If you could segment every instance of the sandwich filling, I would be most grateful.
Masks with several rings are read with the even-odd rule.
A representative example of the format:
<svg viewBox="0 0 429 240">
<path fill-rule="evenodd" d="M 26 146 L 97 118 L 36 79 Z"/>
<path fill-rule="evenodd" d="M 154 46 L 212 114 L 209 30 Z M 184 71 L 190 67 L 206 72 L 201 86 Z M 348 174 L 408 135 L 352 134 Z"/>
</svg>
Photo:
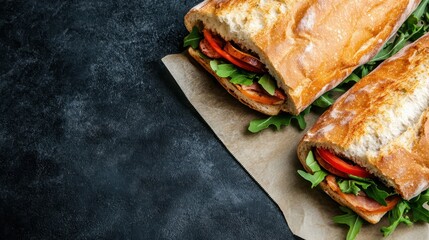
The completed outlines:
<svg viewBox="0 0 429 240">
<path fill-rule="evenodd" d="M 320 148 L 315 148 L 313 152 L 316 160 L 322 168 L 329 172 L 325 179 L 331 190 L 335 192 L 352 204 L 355 208 L 359 209 L 363 212 L 370 213 L 380 213 L 389 211 L 399 202 L 400 198 L 395 192 L 385 188 L 382 184 L 375 179 L 375 177 L 363 168 L 339 157 L 327 150 Z"/>
<path fill-rule="evenodd" d="M 417 221 L 429 222 L 429 211 L 426 206 L 429 201 L 429 190 L 424 191 L 417 196 L 409 200 L 404 199 L 392 189 L 388 189 L 384 184 L 377 180 L 375 176 L 361 167 L 356 165 L 350 161 L 343 159 L 326 149 L 318 147 L 313 147 L 308 153 L 304 165 L 308 172 L 298 170 L 299 175 L 312 183 L 312 189 L 322 183 L 322 188 L 325 192 L 342 205 L 352 209 L 355 213 L 352 212 L 346 208 L 340 208 L 347 214 L 334 217 L 334 222 L 342 224 L 347 224 L 350 226 L 349 235 L 354 227 L 358 227 L 353 231 L 356 235 L 360 228 L 361 220 L 356 214 L 373 224 L 377 223 L 384 214 L 388 213 L 390 226 L 380 228 L 382 233 L 386 236 L 390 235 L 400 223 L 406 223 L 408 226 Z"/>
<path fill-rule="evenodd" d="M 201 34 L 198 28 L 194 27 L 191 33 L 185 39 L 184 46 L 190 46 L 195 49 L 198 49 L 204 57 L 210 59 L 210 66 L 215 73 L 220 77 L 229 79 L 233 86 L 237 88 L 243 95 L 252 100 L 259 103 L 269 105 L 283 105 L 286 100 L 286 96 L 283 90 L 277 87 L 275 82 L 264 65 L 257 56 L 242 49 L 232 41 L 226 41 L 219 36 L 213 33 L 207 29 L 203 29 Z M 194 42 L 191 43 L 190 39 Z"/>
</svg>

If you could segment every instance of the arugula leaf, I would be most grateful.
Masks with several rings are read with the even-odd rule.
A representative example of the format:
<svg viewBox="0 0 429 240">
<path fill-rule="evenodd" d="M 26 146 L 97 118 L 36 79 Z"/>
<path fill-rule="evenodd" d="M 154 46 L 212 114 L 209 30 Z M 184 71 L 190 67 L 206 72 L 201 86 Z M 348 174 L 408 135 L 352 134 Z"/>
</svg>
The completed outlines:
<svg viewBox="0 0 429 240">
<path fill-rule="evenodd" d="M 379 188 L 377 184 L 373 183 L 368 188 L 363 190 L 369 197 L 373 199 L 379 203 L 384 206 L 387 206 L 387 201 L 386 203 L 385 199 L 393 194 L 383 190 Z"/>
<path fill-rule="evenodd" d="M 226 64 L 221 64 L 217 65 L 216 74 L 220 77 L 230 77 L 233 73 L 237 72 L 237 68 L 232 64 L 230 64 L 224 63 Z"/>
<path fill-rule="evenodd" d="M 389 213 L 389 226 L 381 228 L 382 233 L 386 236 L 388 236 L 393 233 L 393 232 L 400 223 L 404 223 L 410 226 L 414 222 L 420 221 L 429 222 L 429 211 L 423 206 L 429 202 L 429 190 L 426 190 L 416 197 L 410 200 L 411 201 L 401 200 Z"/>
<path fill-rule="evenodd" d="M 361 79 L 356 73 L 352 72 L 342 83 L 342 84 L 352 82 L 357 83 Z"/>
<path fill-rule="evenodd" d="M 293 117 L 293 118 L 297 120 L 298 124 L 300 129 L 303 130 L 306 128 L 306 122 L 303 114 L 300 114 Z"/>
<path fill-rule="evenodd" d="M 369 183 L 352 180 L 351 180 L 342 179 L 337 182 L 339 186 L 341 191 L 344 193 L 352 193 L 356 195 L 363 189 L 367 189 L 371 184 Z"/>
<path fill-rule="evenodd" d="M 312 174 L 306 172 L 302 170 L 298 170 L 298 174 L 302 177 L 308 181 L 309 181 L 312 183 L 311 188 L 312 188 L 316 187 L 319 183 L 323 181 L 328 174 L 327 173 L 323 171 L 319 171 Z"/>
<path fill-rule="evenodd" d="M 364 65 L 362 66 L 361 67 L 361 78 L 362 78 L 369 74 L 370 70 L 371 71 L 369 66 L 368 65 Z"/>
<path fill-rule="evenodd" d="M 254 84 L 253 83 L 254 76 L 243 74 L 239 72 L 235 72 L 229 77 L 231 77 L 230 82 L 235 84 L 248 85 L 246 86 Z"/>
<path fill-rule="evenodd" d="M 248 72 L 245 71 L 238 68 L 232 64 L 217 60 L 211 60 L 210 62 L 210 66 L 213 71 L 220 77 L 224 77 L 224 78 L 228 77 L 230 78 L 230 82 L 235 84 L 248 85 L 246 86 L 253 84 L 253 80 L 255 79 L 256 75 L 256 74 Z"/>
<path fill-rule="evenodd" d="M 405 200 L 401 200 L 389 213 L 389 221 L 390 225 L 386 227 L 381 228 L 381 232 L 382 232 L 384 236 L 389 236 L 396 228 L 400 223 L 404 223 L 408 225 L 411 225 L 412 223 L 407 215 L 406 215 L 410 208 L 409 204 Z"/>
<path fill-rule="evenodd" d="M 264 74 L 259 80 L 258 82 L 270 95 L 274 95 L 277 86 L 276 85 L 276 84 L 272 78 L 268 74 Z"/>
<path fill-rule="evenodd" d="M 216 72 L 218 68 L 219 62 L 216 60 L 211 60 L 210 62 L 210 66 L 212 70 Z"/>
<path fill-rule="evenodd" d="M 283 126 L 289 126 L 292 120 L 293 119 L 297 120 L 299 126 L 302 131 L 306 128 L 306 123 L 304 117 L 304 116 L 310 112 L 310 107 L 307 108 L 307 109 L 302 112 L 298 115 L 293 115 L 285 113 L 263 119 L 256 119 L 251 121 L 249 125 L 248 130 L 253 133 L 256 133 L 268 128 L 272 125 L 278 130 Z"/>
<path fill-rule="evenodd" d="M 315 159 L 312 151 L 309 151 L 309 152 L 306 158 L 306 165 L 312 170 L 313 174 L 300 170 L 297 171 L 299 175 L 308 181 L 312 182 L 311 188 L 312 188 L 316 187 L 319 183 L 323 181 L 328 174 L 323 170 L 321 169 L 319 165 Z"/>
<path fill-rule="evenodd" d="M 373 199 L 382 205 L 387 206 L 386 198 L 394 194 L 395 193 L 390 193 L 385 190 L 380 188 L 379 186 L 384 186 L 378 184 L 371 179 L 365 178 L 356 177 L 358 176 L 349 175 L 351 179 L 343 179 L 338 181 L 338 184 L 342 192 L 347 193 L 352 193 L 357 195 L 359 191 L 364 191 L 367 196 Z"/>
<path fill-rule="evenodd" d="M 288 114 L 280 114 L 282 115 L 272 116 L 265 119 L 256 119 L 251 121 L 249 125 L 248 129 L 250 132 L 255 133 L 259 132 L 267 128 L 272 125 L 278 130 L 283 126 L 287 126 L 290 124 L 292 115 Z"/>
<path fill-rule="evenodd" d="M 425 207 L 424 209 L 423 205 L 421 205 L 417 206 L 411 207 L 412 211 L 412 220 L 413 222 L 422 221 L 429 223 L 429 212 Z"/>
<path fill-rule="evenodd" d="M 197 49 L 200 41 L 201 41 L 202 37 L 202 36 L 199 31 L 198 27 L 194 26 L 192 30 L 184 39 L 183 47 L 186 47 L 191 46 L 193 49 Z"/>
<path fill-rule="evenodd" d="M 371 62 L 375 62 L 384 60 L 388 58 L 396 53 L 405 46 L 406 43 L 409 37 L 409 34 L 405 33 L 400 33 L 399 36 L 396 37 L 393 43 L 389 44 L 387 47 L 382 49 L 371 61 Z"/>
<path fill-rule="evenodd" d="M 319 98 L 314 101 L 312 105 L 317 106 L 323 108 L 329 107 L 331 105 L 336 101 L 331 97 L 331 92 L 329 91 L 320 96 Z"/>
<path fill-rule="evenodd" d="M 412 16 L 413 16 L 418 20 L 420 20 L 423 16 L 425 14 L 427 5 L 429 1 L 429 0 L 423 0 L 417 8 L 413 13 Z"/>
<path fill-rule="evenodd" d="M 374 184 L 370 184 L 368 187 L 363 189 L 363 190 L 367 196 L 376 201 L 380 204 L 384 206 L 387 206 L 386 198 L 392 195 L 389 193 L 377 187 L 378 186 Z"/>
<path fill-rule="evenodd" d="M 307 166 L 314 172 L 320 171 L 322 170 L 319 165 L 317 161 L 315 159 L 314 155 L 312 151 L 309 151 L 308 155 L 307 156 L 305 161 Z"/>
<path fill-rule="evenodd" d="M 363 220 L 355 213 L 351 210 L 345 207 L 340 206 L 340 208 L 345 214 L 333 217 L 333 221 L 336 223 L 341 224 L 345 224 L 349 226 L 349 229 L 346 238 L 347 240 L 351 240 L 355 239 L 360 230 L 363 223 Z"/>
<path fill-rule="evenodd" d="M 429 202 L 429 190 L 426 190 L 418 196 L 410 200 L 410 202 L 409 202 L 412 214 L 412 221 L 414 222 L 421 221 L 428 222 L 429 224 L 429 211 L 423 206 Z"/>
</svg>

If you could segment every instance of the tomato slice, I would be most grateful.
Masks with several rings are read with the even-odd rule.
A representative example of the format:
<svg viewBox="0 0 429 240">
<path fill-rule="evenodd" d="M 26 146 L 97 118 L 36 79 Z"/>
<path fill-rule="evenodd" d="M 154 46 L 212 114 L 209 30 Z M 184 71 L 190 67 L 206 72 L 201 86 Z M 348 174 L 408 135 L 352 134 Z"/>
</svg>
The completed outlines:
<svg viewBox="0 0 429 240">
<path fill-rule="evenodd" d="M 373 176 L 365 170 L 365 169 L 361 167 L 356 165 L 352 165 L 346 162 L 332 153 L 324 149 L 320 148 L 316 148 L 317 155 L 318 154 L 325 162 L 329 163 L 329 165 L 340 171 L 344 173 L 353 175 L 359 177 L 365 178 L 369 178 Z"/>
<path fill-rule="evenodd" d="M 223 50 L 216 42 L 214 38 L 210 32 L 206 29 L 204 29 L 203 32 L 204 37 L 215 51 L 221 55 L 224 58 L 236 66 L 248 71 L 258 73 L 263 73 L 263 71 L 260 71 L 262 70 L 250 65 L 235 58 Z"/>
<path fill-rule="evenodd" d="M 327 162 L 322 158 L 320 156 L 316 150 L 315 154 L 314 154 L 317 161 L 321 166 L 322 167 L 329 172 L 334 175 L 338 176 L 342 178 L 347 179 L 349 178 L 348 174 L 345 173 L 335 168 Z"/>
<path fill-rule="evenodd" d="M 253 83 L 252 85 L 248 86 L 236 85 L 239 91 L 249 98 L 257 102 L 265 104 L 272 105 L 282 104 L 285 99 L 286 98 L 277 97 L 276 94 L 274 96 L 270 95 L 262 89 L 258 83 Z"/>
</svg>

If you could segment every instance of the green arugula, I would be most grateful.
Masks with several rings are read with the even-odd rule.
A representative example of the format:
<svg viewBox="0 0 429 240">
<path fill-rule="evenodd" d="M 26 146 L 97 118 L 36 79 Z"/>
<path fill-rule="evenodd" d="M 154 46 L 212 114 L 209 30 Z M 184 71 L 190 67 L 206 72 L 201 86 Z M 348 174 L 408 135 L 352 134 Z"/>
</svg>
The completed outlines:
<svg viewBox="0 0 429 240">
<path fill-rule="evenodd" d="M 254 73 L 248 72 L 239 68 L 232 64 L 224 62 L 220 60 L 211 60 L 210 63 L 211 69 L 220 77 L 226 78 L 230 78 L 230 82 L 234 84 L 239 84 L 248 86 L 253 84 L 257 80 L 261 85 L 267 92 L 271 94 L 273 88 L 275 89 L 275 84 L 268 75 L 258 75 Z"/>
<path fill-rule="evenodd" d="M 349 175 L 350 179 L 342 179 L 337 181 L 340 188 L 342 192 L 347 193 L 352 193 L 357 195 L 359 191 L 363 191 L 369 197 L 373 199 L 382 205 L 387 206 L 386 198 L 390 196 L 394 195 L 394 193 L 390 193 L 384 189 L 382 189 L 378 186 L 384 186 L 381 184 L 377 184 L 374 180 L 366 178 L 361 178 L 353 175 Z"/>
<path fill-rule="evenodd" d="M 332 95 L 332 93 L 333 92 L 329 91 L 325 93 L 313 102 L 312 105 L 319 107 L 324 108 L 328 107 L 333 104 L 335 100 Z"/>
<path fill-rule="evenodd" d="M 356 82 L 360 81 L 361 78 L 354 72 L 353 72 L 339 85 L 343 85 L 351 82 L 354 83 L 358 83 Z"/>
<path fill-rule="evenodd" d="M 192 30 L 184 39 L 183 47 L 186 47 L 190 46 L 194 49 L 197 49 L 200 41 L 201 41 L 203 37 L 202 36 L 199 31 L 198 27 L 194 26 Z"/>
<path fill-rule="evenodd" d="M 293 115 L 286 113 L 282 113 L 278 115 L 262 119 L 256 119 L 251 121 L 249 125 L 248 130 L 253 133 L 256 133 L 268 128 L 273 125 L 277 130 L 280 130 L 282 126 L 289 126 L 292 120 L 296 120 L 300 129 L 302 130 L 306 128 L 306 123 L 304 117 L 304 116 L 310 112 L 310 107 L 309 107 L 298 115 Z"/>
<path fill-rule="evenodd" d="M 412 221 L 414 222 L 421 221 L 428 222 L 429 224 L 429 211 L 423 206 L 429 202 L 429 190 L 426 190 L 418 196 L 412 199 L 411 199 L 409 203 L 412 211 Z"/>
<path fill-rule="evenodd" d="M 277 88 L 276 84 L 269 74 L 265 74 L 259 79 L 258 83 L 271 95 L 274 95 L 275 93 L 276 88 Z"/>
<path fill-rule="evenodd" d="M 389 236 L 396 228 L 400 223 L 404 223 L 408 225 L 411 225 L 412 223 L 407 215 L 406 215 L 410 209 L 410 207 L 408 203 L 404 200 L 402 200 L 390 211 L 389 212 L 389 220 L 390 226 L 381 228 L 381 232 L 382 232 L 384 236 Z"/>
<path fill-rule="evenodd" d="M 341 206 L 340 207 L 340 208 L 345 214 L 333 217 L 333 221 L 336 223 L 341 224 L 345 224 L 349 226 L 349 229 L 346 238 L 347 240 L 351 240 L 355 239 L 360 230 L 363 223 L 363 220 L 355 213 L 351 210 L 345 207 Z"/>
<path fill-rule="evenodd" d="M 409 201 L 403 200 L 398 203 L 389 213 L 389 226 L 381 228 L 381 231 L 385 237 L 391 235 L 396 228 L 400 223 L 405 223 L 406 225 L 410 225 L 415 222 L 421 221 L 429 223 L 429 211 L 424 207 L 429 201 L 429 190 L 425 190 L 424 192 Z"/>
<path fill-rule="evenodd" d="M 215 71 L 218 76 L 224 78 L 232 76 L 232 74 L 236 73 L 239 70 L 232 64 L 218 64 Z"/>
<path fill-rule="evenodd" d="M 418 20 L 423 19 L 421 18 L 425 15 L 428 2 L 429 2 L 429 0 L 423 0 L 420 4 L 415 11 L 414 11 L 412 16 L 416 18 Z"/>
<path fill-rule="evenodd" d="M 354 195 L 358 195 L 359 192 L 363 190 L 361 189 L 366 189 L 371 185 L 370 183 L 355 181 L 353 180 L 341 179 L 337 181 L 341 191 L 344 193 L 353 193 Z"/>
<path fill-rule="evenodd" d="M 255 79 L 256 75 L 257 74 L 245 73 L 235 72 L 229 77 L 231 77 L 230 82 L 235 84 L 239 84 L 248 86 L 253 84 L 253 80 Z"/>
<path fill-rule="evenodd" d="M 299 175 L 308 181 L 312 183 L 311 188 L 312 188 L 316 187 L 319 183 L 323 181 L 328 174 L 323 170 L 321 169 L 319 165 L 315 159 L 312 151 L 309 151 L 309 152 L 306 158 L 306 165 L 312 170 L 313 174 L 300 170 L 297 171 Z"/>
</svg>

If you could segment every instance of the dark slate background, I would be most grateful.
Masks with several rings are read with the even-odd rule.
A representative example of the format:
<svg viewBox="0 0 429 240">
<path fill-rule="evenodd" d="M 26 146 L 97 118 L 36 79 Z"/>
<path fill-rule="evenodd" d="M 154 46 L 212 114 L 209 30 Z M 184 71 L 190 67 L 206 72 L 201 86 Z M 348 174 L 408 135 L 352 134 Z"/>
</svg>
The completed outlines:
<svg viewBox="0 0 429 240">
<path fill-rule="evenodd" d="M 184 14 L 200 1 L 146 0 L 114 1 L 110 0 L 98 1 L 72 0 L 66 1 L 34 1 L 0 0 L 0 230 L 2 239 L 62 239 L 66 238 L 81 239 L 107 238 L 112 239 L 289 239 L 293 237 L 279 209 L 263 191 L 237 163 L 187 101 L 160 60 L 166 54 L 182 52 L 181 42 L 186 33 L 183 23 Z"/>
</svg>

